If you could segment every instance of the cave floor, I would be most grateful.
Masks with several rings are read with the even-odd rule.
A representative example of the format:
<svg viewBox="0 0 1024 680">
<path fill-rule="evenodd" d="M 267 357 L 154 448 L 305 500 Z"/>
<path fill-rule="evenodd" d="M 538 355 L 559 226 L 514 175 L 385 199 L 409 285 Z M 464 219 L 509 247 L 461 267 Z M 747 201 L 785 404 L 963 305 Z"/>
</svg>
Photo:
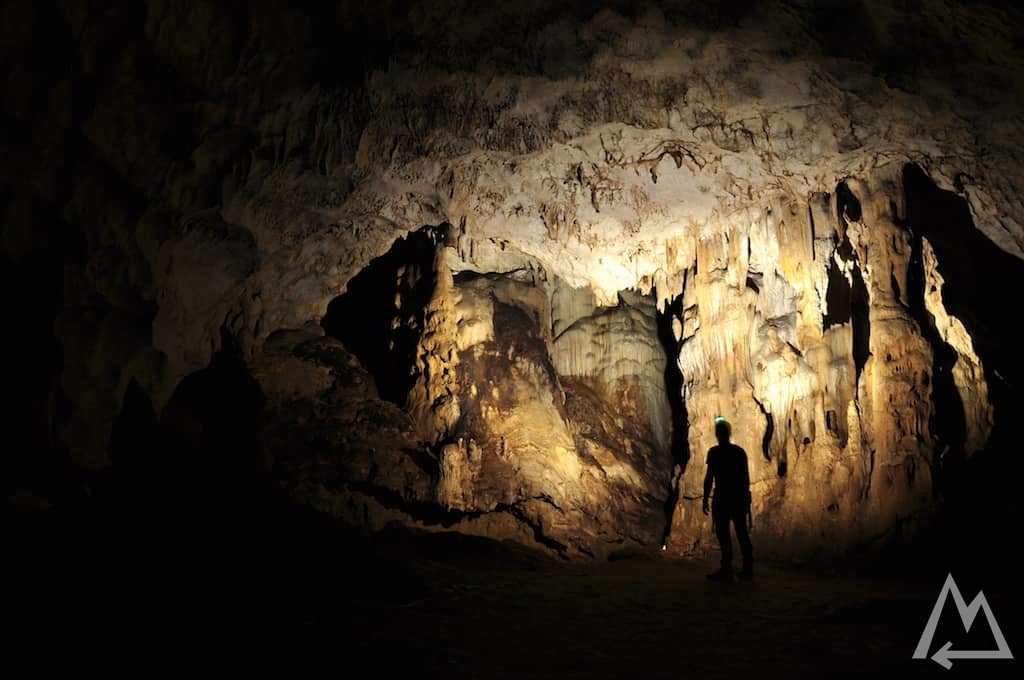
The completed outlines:
<svg viewBox="0 0 1024 680">
<path fill-rule="evenodd" d="M 569 565 L 511 559 L 454 561 L 438 556 L 419 560 L 416 567 L 423 590 L 380 598 L 370 590 L 354 602 L 350 621 L 362 623 L 363 634 L 353 641 L 353 651 L 372 659 L 392 659 L 396 647 L 417 668 L 447 677 L 649 678 L 654 677 L 862 677 L 871 672 L 896 673 L 904 677 L 942 677 L 947 671 L 932 660 L 911 658 L 944 582 L 933 574 L 919 578 L 866 576 L 780 566 L 762 566 L 754 583 L 718 584 L 705 579 L 717 564 L 652 557 Z M 955 630 L 956 613 L 950 604 L 935 635 L 946 635 L 959 648 L 995 648 L 990 633 L 979 623 L 973 636 Z M 956 660 L 954 667 L 978 677 L 1017 676 L 1016 660 Z M 1016 621 L 1008 590 L 990 583 L 985 594 L 994 612 L 1004 612 L 1001 630 L 1011 640 L 1010 624 Z M 309 612 L 305 625 L 328 628 L 337 624 L 329 613 Z M 961 584 L 968 604 L 977 592 Z M 936 638 L 930 648 L 933 653 L 944 643 Z"/>
<path fill-rule="evenodd" d="M 324 519 L 303 523 L 237 512 L 220 516 L 167 514 L 158 522 L 118 513 L 74 513 L 73 519 L 33 518 L 11 536 L 27 542 L 8 553 L 8 563 L 26 568 L 8 577 L 20 609 L 7 607 L 7 616 L 33 641 L 51 645 L 90 641 L 91 660 L 139 659 L 150 665 L 190 659 L 221 659 L 232 668 L 276 655 L 304 664 L 315 658 L 340 670 L 366 662 L 372 677 L 520 678 L 781 677 L 862 677 L 871 672 L 897 673 L 905 677 L 953 677 L 935 661 L 911 658 L 948 572 L 946 566 L 923 570 L 859 573 L 764 564 L 753 583 L 713 584 L 704 575 L 716 565 L 647 555 L 590 563 L 566 563 L 512 546 L 454 534 L 419 534 L 396 530 L 373 535 L 337 529 Z M 963 572 L 956 580 L 968 604 L 982 589 L 1012 652 L 1019 646 L 1019 600 L 1014 578 Z M 930 648 L 933 654 L 948 638 L 955 649 L 994 648 L 991 630 L 981 622 L 965 633 L 950 599 Z M 955 659 L 952 671 L 977 677 L 1017 677 L 1018 660 Z"/>
</svg>

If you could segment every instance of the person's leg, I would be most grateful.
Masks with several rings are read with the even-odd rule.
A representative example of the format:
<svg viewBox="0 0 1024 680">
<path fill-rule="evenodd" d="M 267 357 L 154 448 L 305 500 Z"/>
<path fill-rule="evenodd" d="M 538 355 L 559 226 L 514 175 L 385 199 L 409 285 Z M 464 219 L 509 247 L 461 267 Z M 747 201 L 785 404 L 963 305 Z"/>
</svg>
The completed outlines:
<svg viewBox="0 0 1024 680">
<path fill-rule="evenodd" d="M 730 527 L 731 519 L 730 513 L 722 511 L 719 509 L 713 513 L 715 525 L 716 536 L 720 546 L 721 554 L 721 571 L 731 573 L 733 556 L 733 550 Z"/>
<path fill-rule="evenodd" d="M 742 566 L 740 574 L 743 578 L 748 578 L 752 577 L 753 571 L 753 551 L 747 523 L 746 510 L 741 510 L 735 514 L 734 521 L 736 529 L 737 541 L 740 547 L 742 562 Z"/>
</svg>

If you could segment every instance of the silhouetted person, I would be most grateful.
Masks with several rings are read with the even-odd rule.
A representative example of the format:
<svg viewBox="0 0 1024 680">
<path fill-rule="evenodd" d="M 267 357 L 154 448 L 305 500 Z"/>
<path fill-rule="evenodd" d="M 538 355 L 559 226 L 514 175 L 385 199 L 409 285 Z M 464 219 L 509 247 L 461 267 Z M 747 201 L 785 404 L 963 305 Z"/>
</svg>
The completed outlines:
<svg viewBox="0 0 1024 680">
<path fill-rule="evenodd" d="M 731 427 L 723 417 L 715 420 L 715 432 L 718 444 L 708 449 L 707 470 L 704 482 L 702 509 L 706 516 L 709 512 L 709 497 L 712 498 L 711 513 L 714 530 L 721 549 L 721 567 L 718 571 L 708 575 L 709 579 L 719 581 L 732 581 L 734 577 L 732 565 L 733 549 L 730 526 L 734 526 L 742 557 L 742 568 L 738 575 L 746 581 L 753 578 L 753 557 L 748 522 L 750 516 L 751 500 L 749 471 L 747 455 L 743 448 L 730 441 Z"/>
</svg>

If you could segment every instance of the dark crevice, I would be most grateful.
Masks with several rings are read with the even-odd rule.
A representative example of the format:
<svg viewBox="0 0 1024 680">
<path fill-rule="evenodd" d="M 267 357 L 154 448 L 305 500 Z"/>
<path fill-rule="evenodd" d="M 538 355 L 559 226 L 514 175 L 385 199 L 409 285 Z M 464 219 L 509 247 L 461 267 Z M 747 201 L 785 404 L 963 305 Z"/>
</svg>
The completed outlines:
<svg viewBox="0 0 1024 680">
<path fill-rule="evenodd" d="M 851 301 L 852 349 L 856 372 L 856 376 L 858 380 L 870 354 L 870 336 L 869 295 L 861 274 L 859 267 L 854 267 L 852 271 Z"/>
<path fill-rule="evenodd" d="M 691 457 L 688 436 L 688 415 L 683 390 L 684 379 L 677 364 L 679 345 L 673 331 L 673 319 L 681 319 L 683 315 L 682 294 L 672 299 L 656 317 L 658 336 L 667 356 L 664 374 L 665 387 L 671 416 L 671 452 L 674 467 L 678 467 L 678 475 L 670 475 L 670 486 L 664 507 L 666 522 L 661 544 L 666 545 L 671 530 L 672 520 L 678 500 L 678 479 L 685 471 Z"/>
<path fill-rule="evenodd" d="M 788 471 L 788 438 L 784 438 L 779 444 L 777 454 L 777 477 L 785 477 Z M 793 432 L 793 423 L 791 418 L 786 419 L 785 428 L 782 432 L 783 436 L 787 433 Z"/>
<path fill-rule="evenodd" d="M 685 469 L 691 456 L 688 439 L 688 417 L 686 404 L 683 395 L 683 378 L 677 363 L 679 344 L 674 335 L 672 326 L 674 318 L 681 318 L 683 314 L 681 295 L 673 299 L 656 317 L 658 338 L 666 354 L 666 361 L 664 376 L 667 397 L 670 408 L 672 428 L 671 447 L 674 462 Z"/>
<path fill-rule="evenodd" d="M 567 559 L 567 546 L 559 541 L 545 535 L 538 523 L 530 519 L 520 507 L 516 505 L 510 505 L 506 506 L 500 505 L 494 511 L 506 511 L 522 523 L 532 529 L 534 540 L 538 543 L 554 551 L 563 559 Z"/>
<path fill-rule="evenodd" d="M 766 461 L 771 461 L 771 445 L 775 433 L 774 420 L 772 414 L 766 411 L 762 403 L 754 399 L 765 418 L 766 422 L 765 432 L 762 438 L 761 447 L 763 456 Z"/>
<path fill-rule="evenodd" d="M 445 508 L 433 502 L 414 499 L 405 496 L 397 490 L 369 482 L 360 482 L 350 481 L 345 484 L 345 488 L 371 498 L 389 510 L 398 510 L 413 520 L 427 526 L 440 526 L 447 529 L 467 519 L 471 519 L 486 514 L 482 511 L 468 512 Z"/>
<path fill-rule="evenodd" d="M 830 258 L 828 270 L 828 284 L 826 292 L 826 304 L 827 310 L 823 317 L 823 328 L 827 328 L 849 322 L 852 314 L 851 287 L 849 282 L 842 272 L 835 258 Z"/>
<path fill-rule="evenodd" d="M 853 335 L 853 356 L 858 380 L 870 354 L 870 338 L 869 295 L 860 270 L 862 264 L 858 255 L 846 233 L 846 225 L 851 221 L 859 221 L 862 217 L 862 209 L 859 201 L 844 181 L 837 185 L 835 198 L 838 220 L 842 228 L 835 251 L 844 261 L 850 264 L 850 273 L 848 306 Z M 846 303 L 846 289 L 836 281 L 838 286 L 835 293 L 837 304 L 843 309 Z M 830 268 L 830 282 L 829 293 L 832 292 L 833 275 Z"/>
<path fill-rule="evenodd" d="M 387 253 L 373 260 L 348 283 L 346 292 L 331 301 L 321 323 L 326 334 L 339 339 L 374 377 L 379 396 L 402 406 L 416 378 L 411 371 L 422 332 L 425 308 L 435 288 L 436 280 L 433 264 L 439 236 L 436 227 L 425 227 L 395 241 Z"/>
<path fill-rule="evenodd" d="M 836 203 L 838 216 L 841 223 L 845 223 L 849 221 L 860 221 L 862 217 L 862 209 L 859 201 L 844 181 L 837 184 L 836 195 Z"/>
<path fill-rule="evenodd" d="M 491 509 L 467 511 L 445 508 L 433 502 L 409 498 L 394 489 L 365 482 L 349 482 L 344 485 L 349 491 L 361 494 L 374 500 L 387 509 L 399 511 L 415 521 L 427 526 L 439 526 L 445 529 L 450 529 L 465 521 L 496 513 L 508 513 L 532 530 L 534 539 L 537 543 L 551 549 L 565 559 L 567 549 L 566 545 L 544 534 L 537 522 L 530 519 L 521 507 L 515 504 L 498 504 Z M 557 508 L 547 497 L 536 497 Z"/>
<path fill-rule="evenodd" d="M 809 202 L 807 209 L 808 225 L 809 225 L 811 240 L 810 238 L 812 260 L 816 259 L 816 250 L 814 246 L 817 237 L 816 230 L 816 225 L 814 219 L 813 211 Z M 749 259 L 749 251 L 748 253 L 748 261 Z M 749 240 L 748 242 L 748 249 L 749 247 Z"/>
<path fill-rule="evenodd" d="M 549 505 L 560 512 L 563 512 L 563 509 L 547 494 L 541 494 L 539 495 L 533 496 L 533 500 L 539 500 Z"/>
<path fill-rule="evenodd" d="M 869 459 L 868 472 L 866 477 L 866 481 L 862 496 L 865 499 L 869 497 L 872 486 L 873 475 L 876 461 L 876 450 L 872 447 L 869 451 Z"/>
</svg>

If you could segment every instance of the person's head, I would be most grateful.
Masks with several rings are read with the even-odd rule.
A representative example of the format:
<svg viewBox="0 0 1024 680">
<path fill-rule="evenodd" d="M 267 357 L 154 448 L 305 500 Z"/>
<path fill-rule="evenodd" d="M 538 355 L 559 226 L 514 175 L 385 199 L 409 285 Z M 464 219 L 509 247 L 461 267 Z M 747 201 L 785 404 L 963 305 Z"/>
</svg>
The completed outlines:
<svg viewBox="0 0 1024 680">
<path fill-rule="evenodd" d="M 731 431 L 730 423 L 723 417 L 717 417 L 715 420 L 715 434 L 717 439 L 720 444 L 725 444 L 730 441 Z"/>
</svg>

